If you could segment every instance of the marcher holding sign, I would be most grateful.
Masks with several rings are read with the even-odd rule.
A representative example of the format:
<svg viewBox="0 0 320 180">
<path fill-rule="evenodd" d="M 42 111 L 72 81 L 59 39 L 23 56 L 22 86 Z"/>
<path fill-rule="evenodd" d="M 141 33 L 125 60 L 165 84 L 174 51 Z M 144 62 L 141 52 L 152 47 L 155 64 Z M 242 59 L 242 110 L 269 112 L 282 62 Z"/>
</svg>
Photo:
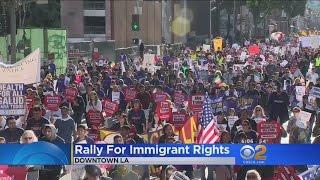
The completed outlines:
<svg viewBox="0 0 320 180">
<path fill-rule="evenodd" d="M 181 92 L 177 91 L 174 93 L 174 103 L 179 105 L 183 105 L 183 104 L 185 100 L 185 94 Z"/>
<path fill-rule="evenodd" d="M 47 110 L 54 111 L 58 111 L 62 100 L 61 101 L 61 97 L 59 95 L 55 94 L 51 95 L 49 94 L 45 96 L 44 104 Z"/>
<path fill-rule="evenodd" d="M 289 143 L 291 144 L 302 143 L 306 143 L 307 141 L 307 123 L 304 122 L 309 120 L 311 116 L 311 113 L 306 112 L 297 107 L 294 107 L 292 111 L 294 115 L 295 116 L 291 117 L 287 127 L 287 131 L 289 135 Z M 301 111 L 303 113 L 300 115 Z M 301 119 L 303 118 L 304 120 Z"/>
<path fill-rule="evenodd" d="M 267 144 L 279 144 L 281 139 L 281 126 L 279 122 L 275 121 L 271 121 L 265 122 L 267 121 L 261 121 L 261 122 L 257 124 L 257 129 L 259 136 L 260 143 Z"/>
<path fill-rule="evenodd" d="M 76 97 L 77 97 L 79 93 L 78 94 L 78 89 L 76 87 L 72 86 L 68 87 L 67 87 L 65 91 L 65 98 L 70 102 L 74 102 Z"/>
<path fill-rule="evenodd" d="M 99 128 L 103 121 L 103 118 L 101 112 L 92 110 L 89 110 L 87 113 L 87 118 L 88 122 L 87 123 L 90 128 L 92 127 Z"/>
<path fill-rule="evenodd" d="M 25 98 L 22 92 L 23 92 L 23 89 L 24 85 L 20 83 L 16 83 L 18 84 L 0 84 L 0 115 L 7 115 L 5 116 L 12 115 L 25 115 Z"/>
<path fill-rule="evenodd" d="M 193 95 L 191 98 L 191 107 L 194 113 L 199 113 L 203 111 L 203 107 L 205 96 L 202 94 L 195 94 L 197 95 Z"/>
<path fill-rule="evenodd" d="M 125 94 L 125 98 L 127 102 L 128 103 L 135 99 L 136 99 L 137 95 L 137 90 L 133 87 L 127 87 L 126 89 L 125 87 L 124 94 Z"/>
<path fill-rule="evenodd" d="M 187 120 L 187 116 L 185 112 L 173 112 L 172 117 L 172 121 L 171 121 L 173 125 L 176 128 L 174 129 L 180 130 L 183 126 L 184 125 L 186 120 Z"/>
<path fill-rule="evenodd" d="M 106 114 L 107 117 L 111 117 L 112 116 L 117 112 L 118 108 L 118 104 L 115 102 L 110 101 L 109 99 L 105 99 L 104 104 L 104 110 Z"/>
</svg>

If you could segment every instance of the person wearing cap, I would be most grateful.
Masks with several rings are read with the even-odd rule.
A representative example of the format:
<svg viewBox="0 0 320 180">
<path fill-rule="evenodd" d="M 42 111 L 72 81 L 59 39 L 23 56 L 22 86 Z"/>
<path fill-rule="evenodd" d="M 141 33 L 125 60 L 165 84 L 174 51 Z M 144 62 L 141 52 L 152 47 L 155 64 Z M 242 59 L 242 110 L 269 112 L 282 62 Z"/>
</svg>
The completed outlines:
<svg viewBox="0 0 320 180">
<path fill-rule="evenodd" d="M 38 140 L 40 141 L 44 141 L 49 142 L 54 144 L 58 144 L 65 143 L 65 142 L 61 137 L 57 135 L 57 130 L 53 124 L 46 124 L 45 126 L 44 124 L 43 132 L 44 136 L 43 136 Z M 39 180 L 42 179 L 55 180 L 59 180 L 62 167 L 61 165 L 45 165 L 39 172 Z"/>
<path fill-rule="evenodd" d="M 287 131 L 289 135 L 289 143 L 292 144 L 302 144 L 307 143 L 307 124 L 304 124 L 302 120 L 300 119 L 299 114 L 301 110 L 299 107 L 294 107 L 292 110 L 292 111 L 294 115 L 291 117 L 287 127 Z"/>
<path fill-rule="evenodd" d="M 18 128 L 16 125 L 16 119 L 13 117 L 7 117 L 6 122 L 6 126 L 9 127 L 5 129 L 0 131 L 0 136 L 4 137 L 6 139 L 7 143 L 18 143 L 24 131 L 22 128 Z"/>
<path fill-rule="evenodd" d="M 89 137 L 88 136 L 88 126 L 85 124 L 80 124 L 77 126 L 76 139 L 74 140 L 74 144 L 94 144 L 94 140 Z"/>
<path fill-rule="evenodd" d="M 128 113 L 128 122 L 132 125 L 134 125 L 136 129 L 138 134 L 144 134 L 142 133 L 146 132 L 146 120 L 144 111 L 141 109 L 141 105 L 139 100 L 137 99 L 136 98 L 133 102 L 133 107 Z"/>
<path fill-rule="evenodd" d="M 58 130 L 58 135 L 64 139 L 66 143 L 71 143 L 72 141 L 72 137 L 75 136 L 76 132 L 75 127 L 75 123 L 71 116 L 69 114 L 70 108 L 66 106 L 63 106 L 59 109 L 61 109 L 61 118 L 56 119 L 54 123 L 55 126 Z"/>
<path fill-rule="evenodd" d="M 26 122 L 26 130 L 33 130 L 35 133 L 37 137 L 41 137 L 42 133 L 41 131 L 42 127 L 46 124 L 50 124 L 49 120 L 43 117 L 42 114 L 42 108 L 39 106 L 34 106 L 32 110 L 33 110 L 33 114 L 31 118 L 29 118 Z"/>
</svg>

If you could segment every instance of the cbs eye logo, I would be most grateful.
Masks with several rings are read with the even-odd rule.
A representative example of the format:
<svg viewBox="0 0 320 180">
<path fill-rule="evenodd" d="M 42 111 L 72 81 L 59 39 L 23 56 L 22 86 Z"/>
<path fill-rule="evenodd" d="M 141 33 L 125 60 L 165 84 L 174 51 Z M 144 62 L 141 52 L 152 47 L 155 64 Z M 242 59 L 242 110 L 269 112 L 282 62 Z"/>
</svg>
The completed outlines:
<svg viewBox="0 0 320 180">
<path fill-rule="evenodd" d="M 254 147 L 253 147 L 249 145 L 244 145 L 240 150 L 240 155 L 243 159 L 248 160 L 255 158 L 253 159 L 258 160 L 266 160 L 266 158 L 265 154 L 267 151 L 267 149 L 265 145 L 258 145 Z"/>
</svg>

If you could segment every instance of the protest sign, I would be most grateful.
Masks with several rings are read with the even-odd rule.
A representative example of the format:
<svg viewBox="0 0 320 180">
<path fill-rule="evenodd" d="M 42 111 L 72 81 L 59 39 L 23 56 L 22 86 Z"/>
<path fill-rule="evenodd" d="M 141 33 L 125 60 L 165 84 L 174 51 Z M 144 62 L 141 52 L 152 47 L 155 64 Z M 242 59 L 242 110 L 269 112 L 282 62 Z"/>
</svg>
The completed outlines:
<svg viewBox="0 0 320 180">
<path fill-rule="evenodd" d="M 133 87 L 129 87 L 125 89 L 124 92 L 126 101 L 129 102 L 135 99 L 137 95 L 137 90 Z"/>
<path fill-rule="evenodd" d="M 157 107 L 158 105 L 157 111 L 158 109 L 158 115 L 160 120 L 167 120 L 167 122 L 170 118 L 172 113 L 171 103 L 168 101 L 165 101 L 158 103 Z"/>
<path fill-rule="evenodd" d="M 174 127 L 178 130 L 180 130 L 183 126 L 185 122 L 188 119 L 186 119 L 187 117 L 185 113 L 174 112 L 172 116 L 172 123 Z"/>
<path fill-rule="evenodd" d="M 228 122 L 228 126 L 230 127 L 230 130 L 238 119 L 239 119 L 238 116 L 228 116 L 227 118 Z"/>
<path fill-rule="evenodd" d="M 30 111 L 30 110 L 34 105 L 34 98 L 30 96 L 27 96 L 26 99 L 27 110 Z"/>
<path fill-rule="evenodd" d="M 245 109 L 252 110 L 255 106 L 255 102 L 254 98 L 248 97 L 242 97 L 238 99 L 238 104 L 241 109 Z"/>
<path fill-rule="evenodd" d="M 115 102 L 110 101 L 109 99 L 105 99 L 104 104 L 104 110 L 106 114 L 107 117 L 110 117 L 114 115 L 114 114 L 118 109 L 118 104 Z"/>
<path fill-rule="evenodd" d="M 74 102 L 76 97 L 78 96 L 78 89 L 73 87 L 68 87 L 67 89 L 66 87 L 65 94 L 65 98 L 70 102 Z"/>
<path fill-rule="evenodd" d="M 181 105 L 184 103 L 185 99 L 185 94 L 181 92 L 175 92 L 174 95 L 173 99 L 174 97 L 174 103 Z"/>
<path fill-rule="evenodd" d="M 157 103 L 162 102 L 167 100 L 167 98 L 168 98 L 166 93 L 161 92 L 157 92 L 153 94 L 155 102 Z"/>
<path fill-rule="evenodd" d="M 191 98 L 191 107 L 194 113 L 198 113 L 203 111 L 203 107 L 205 96 L 201 94 L 196 94 L 198 95 L 193 95 Z"/>
<path fill-rule="evenodd" d="M 296 98 L 296 100 L 300 102 L 302 102 L 303 98 L 303 97 L 305 94 L 305 90 L 306 90 L 305 86 L 295 86 L 296 94 L 295 92 Z"/>
<path fill-rule="evenodd" d="M 210 47 L 211 49 L 210 45 L 204 44 L 203 43 L 202 50 L 202 51 L 206 51 L 204 52 L 210 51 Z"/>
<path fill-rule="evenodd" d="M 315 87 L 313 86 L 311 90 L 310 95 L 317 98 L 320 98 L 320 88 L 319 87 Z"/>
<path fill-rule="evenodd" d="M 302 121 L 300 122 L 303 123 L 303 127 L 304 127 L 306 128 L 310 119 L 312 114 L 308 112 L 304 111 L 300 111 L 298 117 L 299 115 L 298 121 Z"/>
<path fill-rule="evenodd" d="M 38 49 L 33 52 L 23 59 L 19 61 L 14 64 L 6 64 L 0 63 L 0 78 L 0 83 L 16 83 L 31 84 L 35 83 L 40 82 L 40 50 Z"/>
<path fill-rule="evenodd" d="M 311 95 L 308 96 L 308 101 L 306 107 L 306 109 L 314 111 L 316 107 L 314 107 L 316 104 L 316 97 L 315 97 Z"/>
<path fill-rule="evenodd" d="M 112 102 L 117 101 L 115 102 L 120 102 L 120 92 L 112 92 Z"/>
<path fill-rule="evenodd" d="M 44 104 L 47 109 L 51 111 L 58 111 L 61 103 L 61 97 L 58 95 L 46 95 L 45 97 Z"/>
<path fill-rule="evenodd" d="M 217 38 L 213 39 L 213 44 L 215 52 L 222 51 L 223 38 L 221 37 L 215 37 Z"/>
<path fill-rule="evenodd" d="M 224 112 L 224 108 L 223 97 L 217 97 L 212 100 L 212 104 L 213 114 L 215 114 L 219 112 Z"/>
<path fill-rule="evenodd" d="M 15 83 L 17 84 L 0 84 L 0 115 L 6 115 L 4 116 L 15 115 L 25 115 L 25 110 L 26 112 L 25 105 L 25 98 L 23 94 L 23 89 L 24 85 L 20 83 Z"/>
<path fill-rule="evenodd" d="M 27 169 L 27 167 L 23 166 L 16 166 L 0 165 L 0 180 L 22 180 L 26 179 Z"/>
<path fill-rule="evenodd" d="M 258 45 L 254 44 L 252 45 L 250 45 L 248 49 L 250 57 L 251 56 L 258 55 L 260 52 L 260 47 Z"/>
<path fill-rule="evenodd" d="M 103 121 L 102 113 L 98 111 L 90 110 L 89 112 L 88 110 L 87 117 L 88 123 L 92 128 L 92 126 L 99 127 L 100 127 L 100 126 Z"/>
<path fill-rule="evenodd" d="M 155 64 L 155 54 L 151 54 L 148 53 L 144 54 L 144 58 L 142 63 L 142 67 L 145 68 L 153 67 Z"/>
<path fill-rule="evenodd" d="M 280 140 L 281 128 L 280 128 L 281 126 L 279 122 L 275 121 L 261 121 L 261 122 L 257 124 L 257 131 L 259 135 L 259 139 L 262 141 L 259 143 L 264 143 L 271 144 L 280 143 L 279 140 Z"/>
<path fill-rule="evenodd" d="M 288 61 L 287 60 L 283 60 L 280 64 L 281 67 L 285 67 L 288 63 Z"/>
</svg>

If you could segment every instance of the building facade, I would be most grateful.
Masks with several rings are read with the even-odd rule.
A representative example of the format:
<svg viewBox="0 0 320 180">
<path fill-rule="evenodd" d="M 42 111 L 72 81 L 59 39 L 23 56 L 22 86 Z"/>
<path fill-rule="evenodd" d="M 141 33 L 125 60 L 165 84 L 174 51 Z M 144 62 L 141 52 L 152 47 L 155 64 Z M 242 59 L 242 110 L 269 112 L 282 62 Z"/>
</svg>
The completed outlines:
<svg viewBox="0 0 320 180">
<path fill-rule="evenodd" d="M 122 47 L 127 47 L 132 46 L 132 38 L 140 38 L 146 44 L 160 44 L 163 36 L 162 29 L 163 10 L 161 1 L 122 0 L 61 0 L 61 23 L 62 27 L 67 29 L 68 36 L 69 40 L 74 41 L 80 40 L 94 41 L 115 40 L 116 46 L 117 48 Z M 131 27 L 132 17 L 133 14 L 139 14 L 140 31 L 132 31 Z"/>
</svg>

